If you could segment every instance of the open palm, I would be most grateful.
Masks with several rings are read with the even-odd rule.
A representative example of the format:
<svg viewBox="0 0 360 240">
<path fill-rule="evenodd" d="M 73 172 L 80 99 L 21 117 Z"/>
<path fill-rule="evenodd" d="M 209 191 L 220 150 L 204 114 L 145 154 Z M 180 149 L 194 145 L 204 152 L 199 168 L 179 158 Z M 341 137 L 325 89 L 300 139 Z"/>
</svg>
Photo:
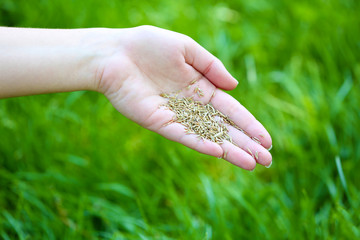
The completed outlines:
<svg viewBox="0 0 360 240">
<path fill-rule="evenodd" d="M 236 87 L 237 82 L 227 71 L 221 62 L 189 37 L 181 34 L 153 27 L 146 26 L 124 30 L 119 36 L 119 40 L 114 41 L 113 50 L 101 64 L 100 88 L 118 111 L 142 126 L 158 133 L 171 140 L 179 142 L 202 153 L 218 157 L 222 156 L 230 162 L 245 169 L 251 170 L 255 168 L 257 162 L 263 165 L 269 165 L 273 159 L 267 148 L 271 147 L 271 137 L 262 125 L 235 99 L 220 89 L 230 90 Z M 173 118 L 174 112 L 160 107 L 168 100 L 160 96 L 161 93 L 170 93 L 179 91 L 182 96 L 193 96 L 196 86 L 204 92 L 204 96 L 195 95 L 195 99 L 206 104 L 210 102 L 215 108 L 228 116 L 238 126 L 246 131 L 250 136 L 259 139 L 261 145 L 242 132 L 233 127 L 229 126 L 229 134 L 236 145 L 226 141 L 221 145 L 207 140 L 203 141 L 193 134 L 186 134 L 182 125 L 178 123 L 165 124 Z M 251 155 L 257 151 L 257 160 Z M 190 83 L 195 81 L 196 83 L 187 88 Z"/>
</svg>

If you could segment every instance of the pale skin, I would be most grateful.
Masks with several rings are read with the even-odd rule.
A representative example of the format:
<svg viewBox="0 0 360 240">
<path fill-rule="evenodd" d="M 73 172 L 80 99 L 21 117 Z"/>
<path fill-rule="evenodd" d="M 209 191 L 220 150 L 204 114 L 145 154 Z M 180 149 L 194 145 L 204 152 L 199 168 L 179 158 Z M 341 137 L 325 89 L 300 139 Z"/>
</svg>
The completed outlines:
<svg viewBox="0 0 360 240">
<path fill-rule="evenodd" d="M 188 36 L 151 26 L 142 26 L 128 29 L 75 29 L 71 30 L 47 29 L 29 29 L 0 27 L 0 98 L 14 97 L 37 94 L 86 90 L 97 91 L 105 95 L 117 110 L 132 121 L 169 139 L 178 142 L 199 152 L 217 157 L 222 157 L 233 164 L 247 170 L 254 170 L 256 163 L 266 166 L 271 165 L 272 157 L 268 150 L 272 144 L 271 136 L 262 125 L 249 111 L 230 95 L 221 90 L 232 90 L 239 84 L 226 69 L 219 59 L 215 57 Z M 250 137 L 233 127 L 229 127 L 229 133 L 236 145 L 226 142 L 219 144 L 199 139 L 195 134 L 186 134 L 182 125 L 178 123 L 166 124 L 175 116 L 172 112 L 160 106 L 168 101 L 159 94 L 179 91 L 182 96 L 193 96 L 195 88 L 200 88 L 205 96 L 195 95 L 195 99 L 206 104 L 210 102 L 217 109 L 231 118 L 234 123 L 260 142 L 253 141 Z M 186 88 L 192 81 L 197 81 L 190 88 Z"/>
</svg>

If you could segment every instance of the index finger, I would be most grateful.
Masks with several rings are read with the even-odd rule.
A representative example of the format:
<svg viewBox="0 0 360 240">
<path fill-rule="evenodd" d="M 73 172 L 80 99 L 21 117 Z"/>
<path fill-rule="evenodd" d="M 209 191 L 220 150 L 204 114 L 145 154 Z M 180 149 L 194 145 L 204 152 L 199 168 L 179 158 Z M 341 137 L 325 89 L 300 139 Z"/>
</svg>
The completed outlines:
<svg viewBox="0 0 360 240">
<path fill-rule="evenodd" d="M 232 90 L 237 86 L 238 82 L 227 70 L 221 61 L 192 39 L 185 45 L 185 59 L 186 63 L 190 65 L 203 75 L 212 83 L 216 86 L 223 89 L 228 90 Z"/>
</svg>

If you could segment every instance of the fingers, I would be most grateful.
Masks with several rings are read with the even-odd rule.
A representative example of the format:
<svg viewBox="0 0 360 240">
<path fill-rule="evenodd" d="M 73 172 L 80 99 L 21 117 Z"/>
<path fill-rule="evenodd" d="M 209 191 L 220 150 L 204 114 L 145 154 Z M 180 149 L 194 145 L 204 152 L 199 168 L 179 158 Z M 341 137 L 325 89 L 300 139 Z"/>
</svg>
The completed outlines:
<svg viewBox="0 0 360 240">
<path fill-rule="evenodd" d="M 267 149 L 271 147 L 272 142 L 271 138 L 269 134 L 259 121 L 257 121 L 253 115 L 243 106 L 235 99 L 228 94 L 218 89 L 210 82 L 203 76 L 194 74 L 196 82 L 183 90 L 181 94 L 188 97 L 193 96 L 195 101 L 200 101 L 204 104 L 208 104 L 210 102 L 214 107 L 216 109 L 228 116 L 236 125 L 242 129 L 247 133 L 255 140 L 260 142 Z"/>
<path fill-rule="evenodd" d="M 211 102 L 215 109 L 216 109 L 228 116 L 236 125 L 242 129 L 252 137 L 261 143 L 261 145 L 268 149 L 272 144 L 271 138 L 269 134 L 259 121 L 257 121 L 253 115 L 243 106 L 234 98 L 228 94 L 222 91 L 217 89 L 214 95 L 211 100 Z"/>
<path fill-rule="evenodd" d="M 271 154 L 265 148 L 271 147 L 271 137 L 265 129 L 239 102 L 229 95 L 218 89 L 203 76 L 194 74 L 196 82 L 183 90 L 179 95 L 188 96 L 193 96 L 195 100 L 200 101 L 206 104 L 210 102 L 215 108 L 226 115 L 238 126 L 249 134 L 249 136 L 235 128 L 231 126 L 228 126 L 230 136 L 232 137 L 234 144 L 226 141 L 219 145 L 208 140 L 203 140 L 194 134 L 186 134 L 185 127 L 178 123 L 170 121 L 175 116 L 172 111 L 164 109 L 159 109 L 149 120 L 155 123 L 152 130 L 157 132 L 169 139 L 178 142 L 199 152 L 217 157 L 221 156 L 231 163 L 244 169 L 251 170 L 255 168 L 257 162 L 262 165 L 267 166 L 271 164 L 272 160 Z M 254 141 L 249 137 L 253 137 L 262 144 L 261 145 Z"/>
<path fill-rule="evenodd" d="M 220 145 L 211 141 L 202 139 L 198 136 L 194 134 L 187 134 L 184 126 L 174 121 L 174 113 L 171 111 L 164 108 L 160 108 L 150 115 L 148 119 L 152 124 L 146 127 L 157 132 L 167 138 L 180 143 L 201 153 L 217 157 L 221 156 L 228 161 L 233 164 L 247 170 L 253 170 L 255 167 L 257 162 L 265 166 L 271 165 L 272 158 L 271 155 L 265 148 L 249 138 L 246 134 L 231 126 L 228 126 L 229 134 L 232 138 L 234 144 L 226 141 Z"/>
<path fill-rule="evenodd" d="M 221 149 L 222 147 L 224 153 L 222 157 L 226 160 L 233 164 L 246 170 L 253 170 L 256 166 L 256 162 L 254 158 L 242 149 L 227 141 L 226 141 L 222 144 L 221 145 Z"/>
<path fill-rule="evenodd" d="M 247 135 L 231 126 L 228 127 L 229 131 L 229 134 L 232 138 L 233 142 L 250 156 L 258 163 L 265 166 L 269 166 L 270 165 L 272 161 L 272 157 L 269 151 L 254 141 L 251 140 Z"/>
<path fill-rule="evenodd" d="M 159 133 L 163 135 L 165 137 L 169 139 L 180 143 L 201 153 L 202 153 L 213 156 L 218 157 L 222 156 L 223 152 L 222 148 L 217 144 L 208 140 L 204 140 L 193 134 L 186 134 L 184 126 L 178 123 L 173 123 L 166 126 L 165 126 L 159 130 Z"/>
<path fill-rule="evenodd" d="M 228 90 L 232 90 L 237 86 L 238 82 L 226 69 L 222 62 L 197 43 L 192 40 L 184 47 L 186 48 L 185 55 L 185 60 L 189 65 L 193 66 L 196 70 L 202 74 L 211 82 L 216 86 L 223 89 Z"/>
</svg>

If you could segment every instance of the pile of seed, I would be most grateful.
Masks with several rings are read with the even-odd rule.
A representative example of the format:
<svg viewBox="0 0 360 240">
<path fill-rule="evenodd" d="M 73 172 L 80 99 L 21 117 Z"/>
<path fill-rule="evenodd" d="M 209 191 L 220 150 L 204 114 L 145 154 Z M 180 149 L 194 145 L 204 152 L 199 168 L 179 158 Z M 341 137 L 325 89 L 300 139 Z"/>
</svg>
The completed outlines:
<svg viewBox="0 0 360 240">
<path fill-rule="evenodd" d="M 178 97 L 165 94 L 161 95 L 169 100 L 164 106 L 175 113 L 175 118 L 166 124 L 170 124 L 176 122 L 182 124 L 185 128 L 185 132 L 188 134 L 195 134 L 203 139 L 207 139 L 216 143 L 222 144 L 226 140 L 233 143 L 231 136 L 230 137 L 228 133 L 229 131 L 226 125 L 231 125 L 241 130 L 225 115 L 214 108 L 210 103 L 205 105 L 199 101 L 195 101 L 192 97 L 188 97 L 178 98 Z"/>
</svg>

